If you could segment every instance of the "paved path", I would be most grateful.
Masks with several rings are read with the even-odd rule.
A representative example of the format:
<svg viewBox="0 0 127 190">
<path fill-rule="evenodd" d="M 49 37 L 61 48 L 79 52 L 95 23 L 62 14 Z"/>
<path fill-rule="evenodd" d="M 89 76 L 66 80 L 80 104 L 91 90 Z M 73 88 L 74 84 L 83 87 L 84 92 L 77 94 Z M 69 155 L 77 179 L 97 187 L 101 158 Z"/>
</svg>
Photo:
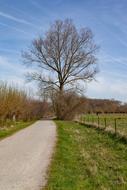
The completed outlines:
<svg viewBox="0 0 127 190">
<path fill-rule="evenodd" d="M 43 185 L 44 185 L 46 181 L 45 179 L 47 168 L 48 167 L 55 143 L 56 135 L 56 127 L 53 121 L 39 121 L 37 122 L 31 126 L 22 130 L 11 136 L 1 141 L 0 142 L 0 190 L 40 190 Z"/>
</svg>

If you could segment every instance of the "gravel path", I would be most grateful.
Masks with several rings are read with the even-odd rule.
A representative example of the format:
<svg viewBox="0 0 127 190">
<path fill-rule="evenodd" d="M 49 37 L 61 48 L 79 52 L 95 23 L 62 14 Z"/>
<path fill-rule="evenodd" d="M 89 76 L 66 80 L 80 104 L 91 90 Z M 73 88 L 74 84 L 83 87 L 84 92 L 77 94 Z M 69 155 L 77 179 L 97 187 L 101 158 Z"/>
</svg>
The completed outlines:
<svg viewBox="0 0 127 190">
<path fill-rule="evenodd" d="M 56 137 L 56 127 L 53 121 L 39 121 L 29 127 L 24 129 L 9 137 L 1 141 L 0 142 L 0 190 L 40 190 L 43 185 L 45 185 L 46 181 L 46 175 L 47 167 L 48 167 L 55 143 Z"/>
</svg>

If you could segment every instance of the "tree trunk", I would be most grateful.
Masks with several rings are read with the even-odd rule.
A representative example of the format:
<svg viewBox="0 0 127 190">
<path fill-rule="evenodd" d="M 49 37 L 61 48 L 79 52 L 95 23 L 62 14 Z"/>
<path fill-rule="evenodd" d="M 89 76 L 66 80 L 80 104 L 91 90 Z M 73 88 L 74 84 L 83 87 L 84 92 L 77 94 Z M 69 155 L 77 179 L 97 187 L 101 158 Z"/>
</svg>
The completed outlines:
<svg viewBox="0 0 127 190">
<path fill-rule="evenodd" d="M 64 94 L 63 85 L 61 84 L 59 88 L 59 91 L 56 98 L 56 113 L 57 119 L 63 120 L 64 118 L 63 119 L 64 107 Z"/>
</svg>

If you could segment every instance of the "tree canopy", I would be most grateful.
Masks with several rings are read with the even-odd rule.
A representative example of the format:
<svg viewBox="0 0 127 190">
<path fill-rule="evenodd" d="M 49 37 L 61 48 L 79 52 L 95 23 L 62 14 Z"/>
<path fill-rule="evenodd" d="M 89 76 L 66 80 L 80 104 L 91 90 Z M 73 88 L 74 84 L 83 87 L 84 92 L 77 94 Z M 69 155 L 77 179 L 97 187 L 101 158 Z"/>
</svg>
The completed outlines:
<svg viewBox="0 0 127 190">
<path fill-rule="evenodd" d="M 65 21 L 58 20 L 53 23 L 50 27 L 46 34 L 36 38 L 32 43 L 32 45 L 27 51 L 23 53 L 24 62 L 29 65 L 34 67 L 35 71 L 27 74 L 27 79 L 38 81 L 40 86 L 42 90 L 48 90 L 51 88 L 61 91 L 72 88 L 80 81 L 84 82 L 89 81 L 93 79 L 97 71 L 97 66 L 96 59 L 95 55 L 97 48 L 96 44 L 94 43 L 92 31 L 88 28 L 82 28 L 78 30 L 70 19 L 63 20 Z"/>
</svg>

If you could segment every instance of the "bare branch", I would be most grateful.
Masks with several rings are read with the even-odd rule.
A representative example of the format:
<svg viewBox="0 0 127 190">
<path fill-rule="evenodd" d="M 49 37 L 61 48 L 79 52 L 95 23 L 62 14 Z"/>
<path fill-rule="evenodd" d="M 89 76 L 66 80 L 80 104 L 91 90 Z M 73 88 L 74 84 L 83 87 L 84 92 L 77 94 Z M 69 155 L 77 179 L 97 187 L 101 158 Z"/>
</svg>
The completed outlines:
<svg viewBox="0 0 127 190">
<path fill-rule="evenodd" d="M 94 79 L 96 73 L 96 63 L 97 65 L 95 54 L 98 48 L 94 43 L 93 39 L 93 35 L 90 29 L 84 28 L 78 31 L 72 21 L 72 20 L 67 19 L 64 21 L 58 20 L 53 24 L 45 35 L 36 39 L 32 42 L 32 46 L 29 48 L 28 52 L 23 52 L 23 56 L 25 64 L 33 65 L 37 71 L 33 74 L 32 72 L 30 78 L 37 81 L 41 84 L 42 83 L 43 88 L 47 88 L 47 86 L 53 85 L 57 89 L 61 90 L 66 89 L 66 85 L 71 84 L 72 83 L 76 85 L 77 81 L 83 81 L 83 82 Z M 48 77 L 50 75 L 50 80 L 47 76 L 45 79 L 40 73 L 44 73 L 44 70 Z"/>
</svg>

